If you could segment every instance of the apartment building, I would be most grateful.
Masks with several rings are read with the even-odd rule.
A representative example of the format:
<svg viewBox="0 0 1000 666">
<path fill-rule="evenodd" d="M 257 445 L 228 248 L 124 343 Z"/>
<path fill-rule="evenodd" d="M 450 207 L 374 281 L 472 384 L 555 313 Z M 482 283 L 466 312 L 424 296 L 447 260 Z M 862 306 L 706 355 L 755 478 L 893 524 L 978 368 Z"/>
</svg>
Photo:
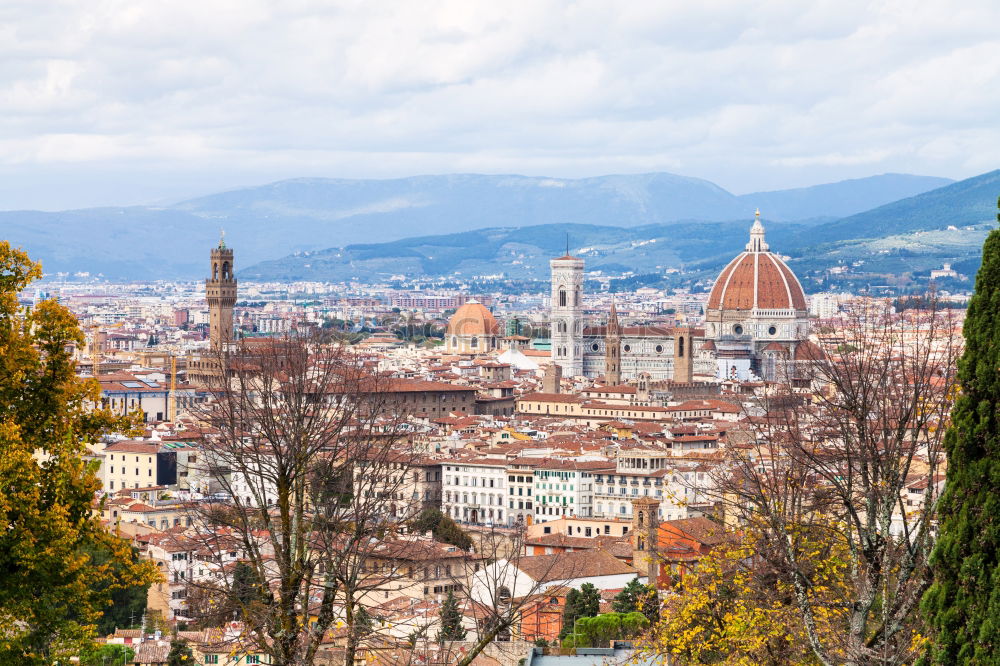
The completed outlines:
<svg viewBox="0 0 1000 666">
<path fill-rule="evenodd" d="M 105 491 L 112 492 L 124 489 L 146 488 L 152 486 L 169 486 L 177 483 L 177 452 L 173 449 L 164 447 L 161 441 L 126 440 L 117 442 L 106 447 L 103 452 L 104 457 L 102 482 Z"/>
<path fill-rule="evenodd" d="M 476 459 L 451 459 L 442 461 L 443 471 L 442 492 L 443 490 L 442 511 L 449 515 L 457 522 L 473 525 L 490 526 L 506 525 L 508 515 L 506 507 L 507 490 L 507 460 L 498 458 L 478 458 Z"/>
</svg>

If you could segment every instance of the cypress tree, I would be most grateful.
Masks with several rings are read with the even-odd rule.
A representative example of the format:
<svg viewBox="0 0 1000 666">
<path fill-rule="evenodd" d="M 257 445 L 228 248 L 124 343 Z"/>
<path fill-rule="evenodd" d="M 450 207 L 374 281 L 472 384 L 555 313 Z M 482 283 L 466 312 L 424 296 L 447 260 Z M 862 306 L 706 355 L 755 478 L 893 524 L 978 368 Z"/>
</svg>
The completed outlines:
<svg viewBox="0 0 1000 666">
<path fill-rule="evenodd" d="M 573 631 L 573 625 L 576 619 L 580 618 L 579 597 L 579 592 L 575 589 L 571 589 L 567 592 L 563 615 L 562 628 L 559 635 L 560 640 Z"/>
<path fill-rule="evenodd" d="M 923 610 L 931 628 L 932 642 L 928 656 L 932 664 L 1000 664 L 1000 233 L 999 229 L 991 232 L 984 244 L 982 261 L 964 325 L 965 349 L 958 365 L 958 377 L 961 390 L 952 411 L 952 421 L 944 441 L 948 467 L 945 487 L 939 503 L 939 537 L 931 558 L 934 580 L 923 599 Z"/>
<path fill-rule="evenodd" d="M 578 601 L 579 617 L 595 617 L 600 614 L 600 604 L 601 598 L 599 590 L 592 583 L 584 583 L 581 587 Z"/>
<path fill-rule="evenodd" d="M 439 612 L 441 625 L 441 629 L 438 635 L 438 641 L 442 643 L 446 641 L 463 641 L 466 637 L 466 632 L 462 625 L 463 616 L 459 608 L 458 603 L 453 593 L 450 590 Z"/>
</svg>

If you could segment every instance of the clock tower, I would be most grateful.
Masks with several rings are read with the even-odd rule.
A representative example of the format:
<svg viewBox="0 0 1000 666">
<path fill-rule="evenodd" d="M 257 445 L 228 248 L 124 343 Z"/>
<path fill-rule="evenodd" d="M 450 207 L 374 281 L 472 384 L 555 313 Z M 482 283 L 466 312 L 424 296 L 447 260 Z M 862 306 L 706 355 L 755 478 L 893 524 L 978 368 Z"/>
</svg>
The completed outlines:
<svg viewBox="0 0 1000 666">
<path fill-rule="evenodd" d="M 210 335 L 210 344 L 213 351 L 225 350 L 234 340 L 233 313 L 237 292 L 237 282 L 234 276 L 234 256 L 233 249 L 226 246 L 223 233 L 218 246 L 212 249 L 210 255 L 211 271 L 210 278 L 206 280 L 206 299 L 209 307 Z"/>
</svg>

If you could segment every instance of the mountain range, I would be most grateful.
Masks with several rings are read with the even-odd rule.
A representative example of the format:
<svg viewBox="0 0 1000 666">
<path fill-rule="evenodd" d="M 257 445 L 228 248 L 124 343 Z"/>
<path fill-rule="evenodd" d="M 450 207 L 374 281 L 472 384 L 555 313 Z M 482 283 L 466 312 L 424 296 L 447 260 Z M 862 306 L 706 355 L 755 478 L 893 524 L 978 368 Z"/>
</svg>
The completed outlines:
<svg viewBox="0 0 1000 666">
<path fill-rule="evenodd" d="M 586 258 L 588 270 L 612 274 L 661 274 L 682 267 L 691 277 L 712 277 L 746 242 L 752 215 L 724 222 L 683 221 L 624 227 L 577 224 L 550 224 L 522 227 L 497 227 L 444 235 L 421 236 L 377 244 L 354 244 L 313 252 L 302 252 L 245 268 L 244 277 L 277 280 L 361 280 L 395 275 L 468 277 L 501 274 L 513 277 L 544 279 L 548 271 L 548 259 L 564 252 L 568 236 L 573 254 Z M 850 266 L 856 272 L 890 277 L 923 274 L 948 262 L 969 277 L 977 271 L 983 238 L 993 226 L 1000 183 L 1000 169 L 836 220 L 775 221 L 766 216 L 767 237 L 772 249 L 788 256 L 794 270 L 816 288 L 824 272 L 837 265 Z"/>
<path fill-rule="evenodd" d="M 40 259 L 46 272 L 85 272 L 114 279 L 186 279 L 204 276 L 207 250 L 225 228 L 227 242 L 237 250 L 237 267 L 242 277 L 335 279 L 347 275 L 373 280 L 388 273 L 476 271 L 535 274 L 554 247 L 564 243 L 567 230 L 576 246 L 593 246 L 608 270 L 632 266 L 659 270 L 710 259 L 742 244 L 738 239 L 758 206 L 779 233 L 803 233 L 847 222 L 855 215 L 952 184 L 948 179 L 902 174 L 887 174 L 803 188 L 735 195 L 708 181 L 661 172 L 576 179 L 467 174 L 426 176 L 388 180 L 297 179 L 229 191 L 161 206 L 110 207 L 54 212 L 0 211 L 0 236 Z"/>
</svg>

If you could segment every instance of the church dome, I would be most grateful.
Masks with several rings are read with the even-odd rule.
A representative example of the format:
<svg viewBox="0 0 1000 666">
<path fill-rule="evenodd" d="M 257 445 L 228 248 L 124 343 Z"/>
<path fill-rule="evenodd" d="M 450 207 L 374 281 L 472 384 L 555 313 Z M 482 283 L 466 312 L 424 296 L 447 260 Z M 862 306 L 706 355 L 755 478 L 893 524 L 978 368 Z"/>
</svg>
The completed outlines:
<svg viewBox="0 0 1000 666">
<path fill-rule="evenodd" d="M 494 336 L 499 335 L 500 327 L 493 315 L 486 307 L 474 300 L 470 300 L 459 308 L 449 320 L 447 331 L 447 335 L 468 336 Z"/>
<path fill-rule="evenodd" d="M 780 257 L 770 251 L 764 239 L 764 228 L 760 221 L 760 214 L 758 210 L 746 249 L 729 263 L 719 275 L 710 294 L 707 307 L 712 310 L 730 310 L 777 309 L 802 311 L 807 309 L 804 292 L 796 276 Z"/>
</svg>

